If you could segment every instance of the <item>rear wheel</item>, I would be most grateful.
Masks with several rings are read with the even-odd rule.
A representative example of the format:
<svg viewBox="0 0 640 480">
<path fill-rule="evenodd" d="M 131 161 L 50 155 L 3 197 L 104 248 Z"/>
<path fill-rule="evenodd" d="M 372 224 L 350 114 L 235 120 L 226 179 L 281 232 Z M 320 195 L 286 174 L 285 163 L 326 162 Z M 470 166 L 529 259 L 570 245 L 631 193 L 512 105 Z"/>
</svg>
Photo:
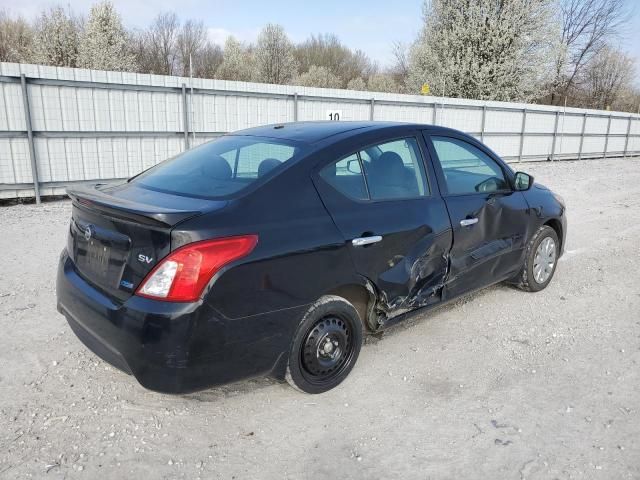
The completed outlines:
<svg viewBox="0 0 640 480">
<path fill-rule="evenodd" d="M 342 382 L 353 368 L 361 348 L 363 335 L 361 319 L 353 305 L 341 297 L 335 296 L 324 296 L 312 305 L 304 316 L 295 336 L 289 358 L 286 379 L 295 388 L 304 392 L 314 394 L 328 391 Z"/>
<path fill-rule="evenodd" d="M 525 257 L 525 262 L 522 270 L 516 279 L 518 287 L 526 291 L 536 292 L 545 288 L 550 282 L 554 274 L 557 265 L 559 248 L 559 242 L 557 234 L 554 229 L 549 226 L 545 225 L 540 227 L 527 246 Z"/>
</svg>

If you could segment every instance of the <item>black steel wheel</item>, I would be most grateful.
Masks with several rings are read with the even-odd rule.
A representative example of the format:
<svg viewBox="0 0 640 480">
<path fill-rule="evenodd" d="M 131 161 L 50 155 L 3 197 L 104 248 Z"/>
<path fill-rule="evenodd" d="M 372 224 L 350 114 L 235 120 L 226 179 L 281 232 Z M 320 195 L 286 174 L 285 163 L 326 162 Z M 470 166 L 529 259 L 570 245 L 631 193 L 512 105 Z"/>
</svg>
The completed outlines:
<svg viewBox="0 0 640 480">
<path fill-rule="evenodd" d="M 312 305 L 302 320 L 295 337 L 290 355 L 286 378 L 291 385 L 305 393 L 321 393 L 333 388 L 343 381 L 355 364 L 362 344 L 362 325 L 357 312 L 351 303 L 340 297 L 334 296 L 325 296 Z"/>
</svg>

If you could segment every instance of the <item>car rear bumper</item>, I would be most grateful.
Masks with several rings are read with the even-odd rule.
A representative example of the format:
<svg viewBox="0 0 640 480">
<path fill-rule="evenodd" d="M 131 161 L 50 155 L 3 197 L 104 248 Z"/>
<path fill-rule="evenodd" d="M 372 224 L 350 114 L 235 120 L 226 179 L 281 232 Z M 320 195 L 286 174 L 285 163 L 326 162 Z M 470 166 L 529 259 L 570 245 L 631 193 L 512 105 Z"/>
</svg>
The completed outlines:
<svg viewBox="0 0 640 480">
<path fill-rule="evenodd" d="M 67 253 L 63 251 L 60 260 L 57 278 L 57 308 L 67 319 L 73 331 L 86 346 L 104 360 L 135 377 L 144 388 L 167 393 L 185 393 L 254 376 L 277 373 L 280 377 L 283 363 L 289 351 L 291 339 L 304 310 L 304 306 L 236 319 L 228 319 L 203 302 L 191 303 L 171 303 L 133 296 L 123 303 L 104 294 L 78 275 Z"/>
</svg>

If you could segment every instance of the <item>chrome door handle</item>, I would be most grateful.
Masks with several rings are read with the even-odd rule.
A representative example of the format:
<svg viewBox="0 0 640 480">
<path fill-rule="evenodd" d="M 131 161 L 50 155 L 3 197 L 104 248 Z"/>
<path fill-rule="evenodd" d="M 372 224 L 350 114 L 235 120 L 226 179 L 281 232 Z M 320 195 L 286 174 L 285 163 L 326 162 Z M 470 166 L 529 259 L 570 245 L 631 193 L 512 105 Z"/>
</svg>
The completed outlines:
<svg viewBox="0 0 640 480">
<path fill-rule="evenodd" d="M 468 219 L 464 219 L 460 221 L 460 225 L 463 227 L 470 226 L 475 224 L 478 223 L 478 218 L 470 218 Z"/>
<path fill-rule="evenodd" d="M 378 235 L 376 236 L 370 236 L 366 237 L 354 238 L 352 241 L 353 246 L 363 246 L 371 244 L 380 242 L 381 241 L 383 237 Z"/>
</svg>

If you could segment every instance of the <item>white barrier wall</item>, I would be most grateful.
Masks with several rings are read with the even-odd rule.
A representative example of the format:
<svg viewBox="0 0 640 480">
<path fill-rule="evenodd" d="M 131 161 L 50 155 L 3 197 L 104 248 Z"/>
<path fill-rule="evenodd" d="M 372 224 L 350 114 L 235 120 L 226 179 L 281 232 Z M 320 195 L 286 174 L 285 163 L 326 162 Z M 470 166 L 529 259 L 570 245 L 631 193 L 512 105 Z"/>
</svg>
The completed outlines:
<svg viewBox="0 0 640 480">
<path fill-rule="evenodd" d="M 61 194 L 67 185 L 79 182 L 127 178 L 181 151 L 227 132 L 264 124 L 314 120 L 358 120 L 379 120 L 413 122 L 442 125 L 462 130 L 482 140 L 508 162 L 630 156 L 640 154 L 640 116 L 626 113 L 498 102 L 490 102 L 434 97 L 289 86 L 188 78 L 5 63 L 0 63 L 0 198 Z"/>
</svg>

